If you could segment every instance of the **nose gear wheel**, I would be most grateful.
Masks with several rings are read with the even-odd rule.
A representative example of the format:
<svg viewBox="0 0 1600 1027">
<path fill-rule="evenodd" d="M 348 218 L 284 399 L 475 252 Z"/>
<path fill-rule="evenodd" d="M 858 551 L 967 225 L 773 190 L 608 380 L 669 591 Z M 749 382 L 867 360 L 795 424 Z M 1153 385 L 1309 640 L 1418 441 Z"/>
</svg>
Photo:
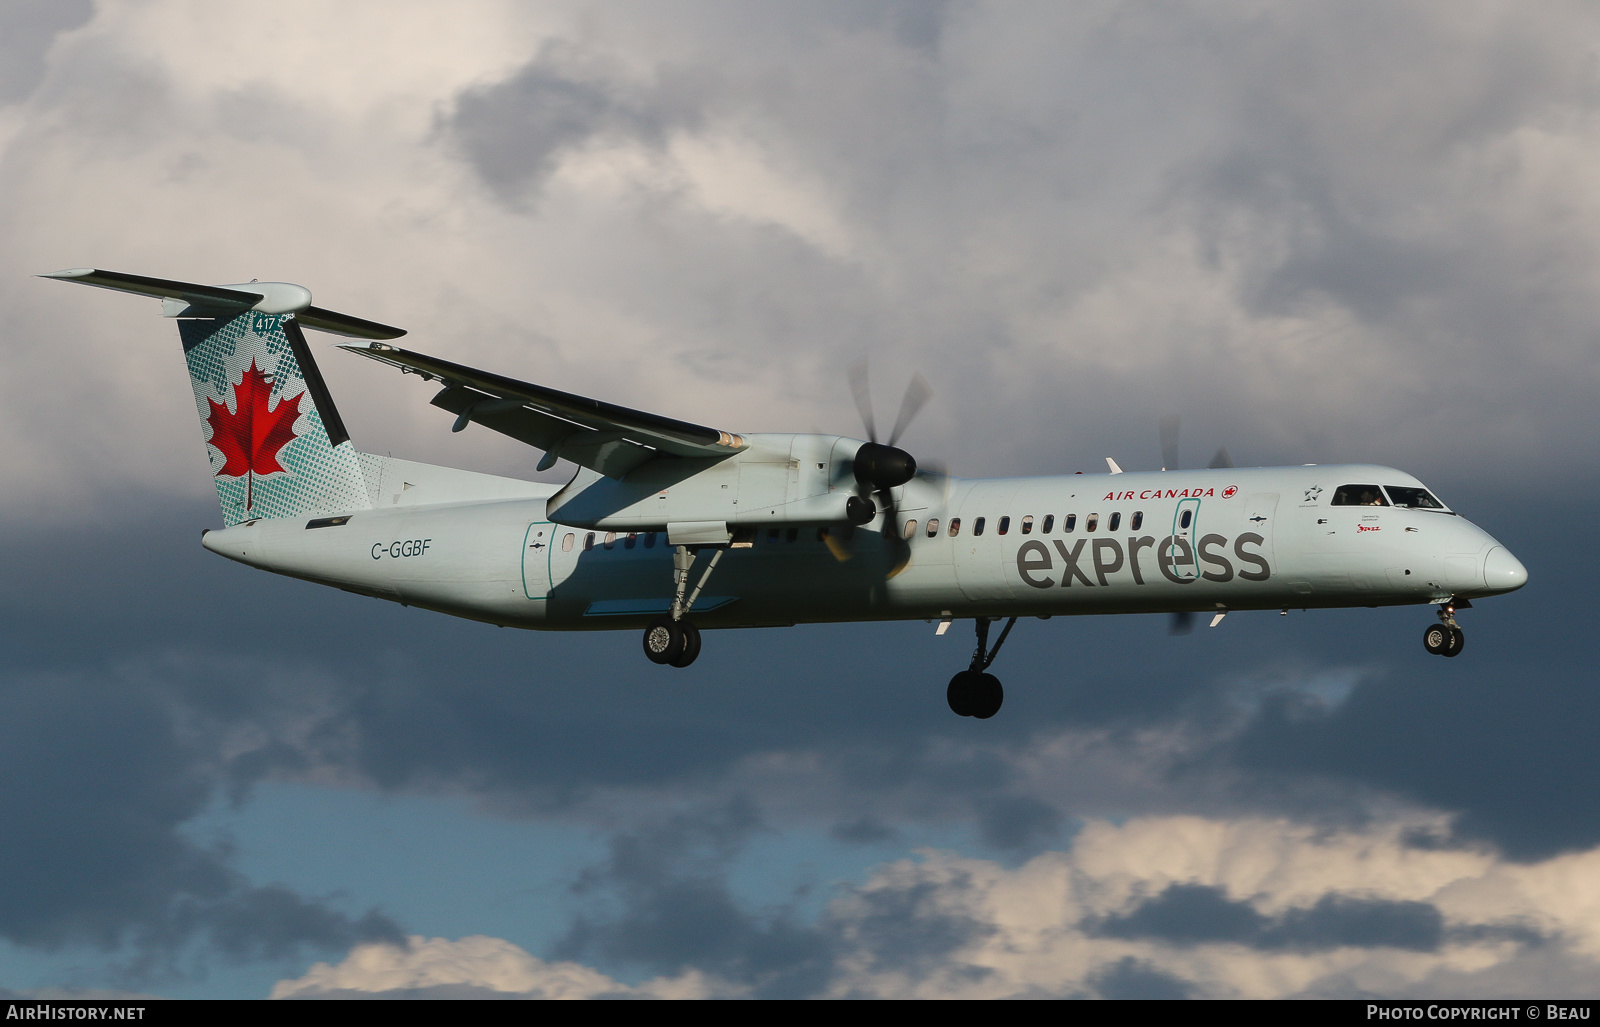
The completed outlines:
<svg viewBox="0 0 1600 1027">
<path fill-rule="evenodd" d="M 1451 657 L 1457 656 L 1464 649 L 1464 633 L 1455 620 L 1455 613 L 1457 609 L 1468 607 L 1470 604 L 1464 601 L 1453 601 L 1440 605 L 1438 612 L 1439 624 L 1429 626 L 1424 632 L 1424 646 L 1430 654 Z"/>
</svg>

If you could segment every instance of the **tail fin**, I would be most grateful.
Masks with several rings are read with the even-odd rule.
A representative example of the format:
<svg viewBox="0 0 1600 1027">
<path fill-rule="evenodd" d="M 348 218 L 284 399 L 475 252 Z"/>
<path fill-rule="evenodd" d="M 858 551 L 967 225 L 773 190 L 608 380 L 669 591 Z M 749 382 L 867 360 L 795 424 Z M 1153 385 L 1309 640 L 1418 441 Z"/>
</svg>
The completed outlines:
<svg viewBox="0 0 1600 1027">
<path fill-rule="evenodd" d="M 362 465 L 301 332 L 300 317 L 311 327 L 359 338 L 396 338 L 403 331 L 312 307 L 308 290 L 283 283 L 253 283 L 219 288 L 85 269 L 44 276 L 163 298 L 167 316 L 180 317 L 180 333 L 225 524 L 230 526 L 250 519 L 339 513 L 371 508 L 373 503 Z"/>
<path fill-rule="evenodd" d="M 249 312 L 229 318 L 183 320 L 179 327 L 199 414 L 204 426 L 214 480 L 227 526 L 250 519 L 347 512 L 372 507 L 358 456 L 333 404 L 293 315 Z"/>
</svg>

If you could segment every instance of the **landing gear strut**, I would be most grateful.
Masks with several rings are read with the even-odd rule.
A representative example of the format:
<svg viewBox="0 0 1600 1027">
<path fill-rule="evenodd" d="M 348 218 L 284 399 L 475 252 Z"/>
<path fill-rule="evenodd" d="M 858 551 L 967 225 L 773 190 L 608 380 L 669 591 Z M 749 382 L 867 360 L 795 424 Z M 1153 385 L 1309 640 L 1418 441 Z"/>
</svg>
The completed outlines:
<svg viewBox="0 0 1600 1027">
<path fill-rule="evenodd" d="M 947 701 L 952 711 L 961 716 L 987 720 L 998 712 L 1003 702 L 1003 689 L 998 679 L 987 672 L 1018 618 L 1010 617 L 993 648 L 987 646 L 991 618 L 979 617 L 975 621 L 977 643 L 969 669 L 958 673 L 952 678 L 947 688 Z"/>
<path fill-rule="evenodd" d="M 1454 615 L 1457 609 L 1471 607 L 1469 602 L 1452 600 L 1441 605 L 1438 610 L 1439 624 L 1429 626 L 1424 633 L 1424 646 L 1430 654 L 1452 657 L 1458 655 L 1464 647 L 1464 633 L 1455 620 Z"/>
<path fill-rule="evenodd" d="M 698 628 L 685 617 L 704 587 L 724 552 L 724 547 L 717 547 L 694 588 L 685 600 L 689 575 L 697 553 L 688 546 L 680 545 L 675 548 L 673 561 L 674 571 L 674 595 L 669 616 L 654 617 L 646 626 L 643 641 L 644 654 L 654 663 L 683 668 L 695 662 L 701 650 L 701 637 Z"/>
</svg>

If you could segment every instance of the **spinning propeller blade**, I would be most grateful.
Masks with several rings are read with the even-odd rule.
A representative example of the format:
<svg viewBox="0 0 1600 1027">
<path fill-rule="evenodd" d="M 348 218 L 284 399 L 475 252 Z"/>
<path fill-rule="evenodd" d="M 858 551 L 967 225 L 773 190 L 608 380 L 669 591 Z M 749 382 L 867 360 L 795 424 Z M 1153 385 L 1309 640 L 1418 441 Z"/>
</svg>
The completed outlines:
<svg viewBox="0 0 1600 1027">
<path fill-rule="evenodd" d="M 903 433 L 917 414 L 932 396 L 932 390 L 923 376 L 919 373 L 914 375 L 908 384 L 893 430 L 887 444 L 894 448 Z"/>
<path fill-rule="evenodd" d="M 1178 442 L 1180 418 L 1176 415 L 1161 418 L 1158 427 L 1163 470 L 1175 470 L 1179 468 L 1179 455 Z"/>
<path fill-rule="evenodd" d="M 1158 430 L 1164 470 L 1180 470 L 1178 442 L 1179 438 L 1180 418 L 1174 415 L 1160 419 Z M 1207 465 L 1209 469 L 1233 468 L 1234 464 L 1225 447 L 1219 447 Z"/>
<path fill-rule="evenodd" d="M 878 442 L 872 407 L 870 389 L 868 360 L 864 358 L 848 366 L 848 378 L 853 397 L 867 434 L 868 440 L 874 443 Z"/>
</svg>

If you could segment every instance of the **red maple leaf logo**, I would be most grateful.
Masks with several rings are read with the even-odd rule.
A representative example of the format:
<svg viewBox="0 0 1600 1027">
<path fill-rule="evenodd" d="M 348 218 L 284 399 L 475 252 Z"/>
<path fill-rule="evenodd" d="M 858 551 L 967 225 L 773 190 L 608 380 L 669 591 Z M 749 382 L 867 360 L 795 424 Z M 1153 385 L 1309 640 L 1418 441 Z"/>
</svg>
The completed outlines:
<svg viewBox="0 0 1600 1027">
<path fill-rule="evenodd" d="M 213 430 L 210 442 L 224 457 L 224 465 L 216 472 L 216 476 L 250 476 L 247 492 L 247 510 L 253 505 L 253 476 L 287 471 L 278 463 L 277 456 L 283 446 L 297 437 L 292 427 L 299 415 L 304 392 L 294 397 L 281 397 L 275 408 L 268 407 L 271 390 L 270 379 L 253 361 L 233 388 L 235 410 L 230 412 L 226 405 L 207 398 L 211 411 L 206 420 Z"/>
</svg>

